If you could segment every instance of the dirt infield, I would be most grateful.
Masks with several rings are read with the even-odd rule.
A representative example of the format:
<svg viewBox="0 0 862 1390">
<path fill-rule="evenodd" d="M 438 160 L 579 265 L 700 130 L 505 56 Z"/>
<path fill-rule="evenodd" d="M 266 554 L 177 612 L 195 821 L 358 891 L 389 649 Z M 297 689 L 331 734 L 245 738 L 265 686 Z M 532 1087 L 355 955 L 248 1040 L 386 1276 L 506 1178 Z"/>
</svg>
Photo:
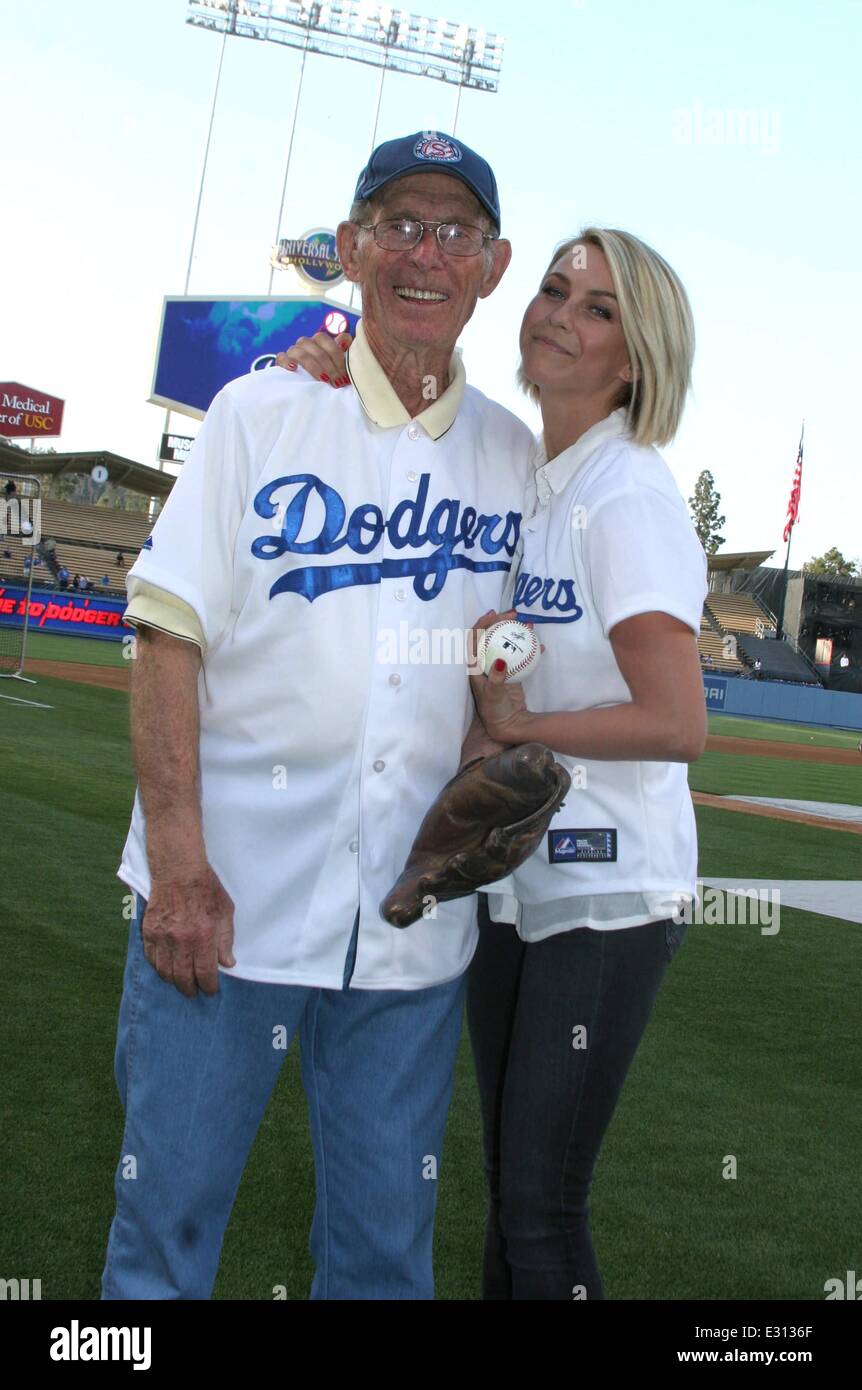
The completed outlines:
<svg viewBox="0 0 862 1390">
<path fill-rule="evenodd" d="M 830 764 L 862 766 L 862 756 L 856 751 L 773 741 L 710 735 L 707 739 L 707 750 L 743 756 L 777 757 L 792 760 Z M 819 817 L 808 813 L 736 800 L 732 798 L 694 791 L 692 795 L 693 803 L 727 811 L 788 821 L 862 835 L 862 824 Z M 128 692 L 130 669 L 114 667 L 100 667 L 83 663 L 34 659 L 28 660 L 26 668 L 31 675 L 43 675 Z"/>
<path fill-rule="evenodd" d="M 716 751 L 757 756 L 775 756 L 809 762 L 862 765 L 862 757 L 855 751 L 806 746 L 772 741 L 737 738 L 714 735 L 707 738 L 707 748 Z M 787 821 L 862 835 L 862 825 L 783 808 L 756 804 L 724 796 L 692 791 L 692 799 L 695 804 L 733 812 Z M 121 668 L 99 667 L 85 664 L 31 659 L 26 668 L 34 675 L 41 674 L 117 690 L 129 691 L 129 671 Z"/>
<path fill-rule="evenodd" d="M 852 765 L 862 768 L 862 755 L 856 749 L 840 749 L 778 741 L 760 740 L 717 735 L 709 735 L 707 739 L 707 750 L 743 756 L 761 756 L 837 765 Z"/>
<path fill-rule="evenodd" d="M 47 660 L 35 658 L 26 660 L 25 674 L 42 675 L 128 692 L 129 686 L 129 670 L 117 667 L 104 667 L 83 663 Z"/>
<path fill-rule="evenodd" d="M 708 735 L 706 750 L 742 756 L 758 756 L 835 765 L 850 765 L 862 768 L 862 755 L 854 749 L 841 749 L 793 743 L 715 735 Z M 129 692 L 129 668 L 102 667 L 81 663 L 45 660 L 34 658 L 27 661 L 25 670 L 34 675 L 44 675 Z M 822 825 L 822 820 L 799 813 L 765 808 L 753 808 L 745 802 L 733 803 L 724 798 L 695 793 L 693 798 L 703 804 L 719 804 L 726 809 L 746 810 L 753 814 L 769 815 L 774 818 L 799 820 Z M 849 828 L 846 822 L 829 821 L 835 828 Z M 858 834 L 860 827 L 852 827 Z"/>
<path fill-rule="evenodd" d="M 854 821 L 841 820 L 830 817 L 822 817 L 809 813 L 766 805 L 760 805 L 719 795 L 692 791 L 691 795 L 694 804 L 712 807 L 723 810 L 787 821 L 862 835 L 862 825 Z"/>
</svg>

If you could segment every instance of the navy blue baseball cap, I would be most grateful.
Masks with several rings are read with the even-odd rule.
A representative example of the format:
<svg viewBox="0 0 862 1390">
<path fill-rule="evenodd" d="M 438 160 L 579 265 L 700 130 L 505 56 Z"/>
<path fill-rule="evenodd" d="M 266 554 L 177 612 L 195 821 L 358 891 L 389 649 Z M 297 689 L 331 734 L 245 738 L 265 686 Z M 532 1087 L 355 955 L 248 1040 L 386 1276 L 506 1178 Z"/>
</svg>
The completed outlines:
<svg viewBox="0 0 862 1390">
<path fill-rule="evenodd" d="M 453 175 L 469 187 L 492 218 L 499 232 L 501 224 L 499 198 L 495 176 L 489 164 L 470 148 L 448 135 L 433 131 L 425 131 L 385 142 L 373 151 L 357 182 L 354 200 L 366 199 L 393 180 L 407 173 L 432 170 Z"/>
</svg>

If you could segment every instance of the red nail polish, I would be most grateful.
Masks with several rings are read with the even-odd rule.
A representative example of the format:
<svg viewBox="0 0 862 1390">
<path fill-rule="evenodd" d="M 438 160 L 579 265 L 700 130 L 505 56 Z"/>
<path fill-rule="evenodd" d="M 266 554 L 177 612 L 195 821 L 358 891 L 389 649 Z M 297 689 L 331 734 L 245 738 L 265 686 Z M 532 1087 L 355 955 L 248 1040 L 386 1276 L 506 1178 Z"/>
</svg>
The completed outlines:
<svg viewBox="0 0 862 1390">
<path fill-rule="evenodd" d="M 330 379 L 327 374 L 322 374 L 319 380 L 329 383 Z"/>
<path fill-rule="evenodd" d="M 506 662 L 501 659 L 496 659 L 493 664 L 493 669 L 498 672 L 502 672 L 507 669 Z"/>
<path fill-rule="evenodd" d="M 349 376 L 345 376 L 341 381 L 341 385 L 346 386 L 350 385 L 350 380 Z"/>
<path fill-rule="evenodd" d="M 293 371 L 297 371 L 297 364 L 289 361 L 286 365 L 288 370 Z"/>
</svg>

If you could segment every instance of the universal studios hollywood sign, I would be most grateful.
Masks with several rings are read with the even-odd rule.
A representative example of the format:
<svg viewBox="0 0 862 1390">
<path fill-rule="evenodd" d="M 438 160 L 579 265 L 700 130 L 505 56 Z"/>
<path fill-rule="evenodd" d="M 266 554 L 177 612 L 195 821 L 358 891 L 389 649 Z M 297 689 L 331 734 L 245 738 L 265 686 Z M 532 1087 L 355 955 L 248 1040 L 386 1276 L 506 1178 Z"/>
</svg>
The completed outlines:
<svg viewBox="0 0 862 1390">
<path fill-rule="evenodd" d="M 327 229 L 315 229 L 296 239 L 281 239 L 272 251 L 271 264 L 279 270 L 293 265 L 303 277 L 312 284 L 333 286 L 340 283 L 345 277 L 337 252 L 335 233 Z"/>
</svg>

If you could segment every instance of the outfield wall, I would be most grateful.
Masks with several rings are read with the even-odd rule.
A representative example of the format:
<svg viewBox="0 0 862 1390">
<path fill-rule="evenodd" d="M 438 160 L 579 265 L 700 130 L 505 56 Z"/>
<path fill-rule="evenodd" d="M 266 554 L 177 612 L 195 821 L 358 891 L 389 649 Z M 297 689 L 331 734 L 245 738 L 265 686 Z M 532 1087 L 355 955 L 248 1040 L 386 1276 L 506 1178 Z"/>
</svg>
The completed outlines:
<svg viewBox="0 0 862 1390">
<path fill-rule="evenodd" d="M 710 711 L 769 720 L 862 730 L 862 694 L 829 691 L 819 687 L 748 679 L 729 676 L 711 676 L 704 673 L 703 680 L 707 707 Z"/>
<path fill-rule="evenodd" d="M 44 631 L 104 640 L 118 641 L 131 635 L 131 630 L 123 625 L 122 618 L 128 601 L 104 597 L 96 591 L 79 592 L 40 589 L 34 584 L 31 593 L 28 615 L 28 631 Z M 27 594 L 26 588 L 18 585 L 4 585 L 0 581 L 0 627 L 23 627 Z"/>
</svg>

